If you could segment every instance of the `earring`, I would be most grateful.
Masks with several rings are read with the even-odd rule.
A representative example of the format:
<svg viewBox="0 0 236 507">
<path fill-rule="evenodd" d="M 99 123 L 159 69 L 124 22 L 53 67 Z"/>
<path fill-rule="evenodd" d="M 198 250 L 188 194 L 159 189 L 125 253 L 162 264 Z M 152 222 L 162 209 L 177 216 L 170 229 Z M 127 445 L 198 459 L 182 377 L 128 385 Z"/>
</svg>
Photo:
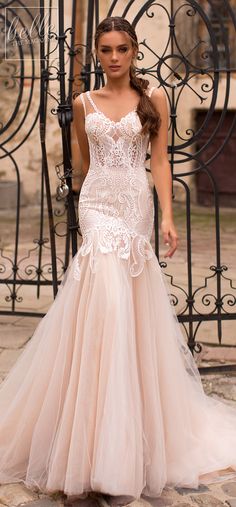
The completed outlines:
<svg viewBox="0 0 236 507">
<path fill-rule="evenodd" d="M 97 67 L 99 71 L 104 72 L 104 70 L 101 66 L 101 64 L 99 60 L 97 63 Z"/>
</svg>

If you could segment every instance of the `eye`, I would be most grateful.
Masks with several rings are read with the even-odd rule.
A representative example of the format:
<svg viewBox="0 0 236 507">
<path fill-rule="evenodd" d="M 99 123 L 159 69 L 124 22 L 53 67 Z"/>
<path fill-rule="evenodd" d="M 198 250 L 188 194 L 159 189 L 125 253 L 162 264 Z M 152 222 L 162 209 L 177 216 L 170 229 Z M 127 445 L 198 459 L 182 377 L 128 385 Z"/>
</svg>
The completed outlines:
<svg viewBox="0 0 236 507">
<path fill-rule="evenodd" d="M 129 49 L 127 47 L 123 47 L 121 48 L 120 49 L 121 52 L 125 52 Z"/>
<path fill-rule="evenodd" d="M 102 49 L 101 52 L 104 53 L 108 52 L 110 50 L 108 49 Z"/>
</svg>

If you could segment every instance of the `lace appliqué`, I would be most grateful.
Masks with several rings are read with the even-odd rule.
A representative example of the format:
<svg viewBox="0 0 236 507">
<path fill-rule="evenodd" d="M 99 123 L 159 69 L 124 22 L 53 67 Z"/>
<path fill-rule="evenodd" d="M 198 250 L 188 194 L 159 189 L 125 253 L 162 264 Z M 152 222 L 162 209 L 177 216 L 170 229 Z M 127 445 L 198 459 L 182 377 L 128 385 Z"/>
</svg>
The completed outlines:
<svg viewBox="0 0 236 507">
<path fill-rule="evenodd" d="M 74 277 L 79 281 L 81 276 L 80 263 L 80 258 L 89 254 L 89 262 L 91 270 L 95 273 L 101 253 L 116 252 L 118 257 L 127 260 L 131 276 L 138 276 L 142 271 L 146 261 L 155 255 L 150 242 L 154 221 L 154 211 L 153 196 L 149 184 L 145 167 L 146 154 L 149 141 L 149 134 L 141 134 L 142 125 L 136 110 L 130 111 L 118 121 L 113 121 L 97 108 L 90 95 L 87 91 L 86 95 L 93 108 L 93 113 L 86 110 L 83 94 L 81 96 L 85 113 L 85 127 L 89 144 L 90 164 L 89 169 L 80 191 L 79 206 L 79 220 L 83 241 L 76 255 L 74 273 Z"/>
<path fill-rule="evenodd" d="M 74 278 L 79 281 L 81 277 L 80 260 L 80 256 L 90 255 L 90 268 L 93 274 L 97 271 L 98 252 L 105 254 L 113 251 L 117 252 L 118 257 L 129 260 L 129 269 L 131 276 L 136 277 L 142 273 L 145 261 L 151 259 L 155 254 L 149 240 L 144 236 L 134 233 L 132 234 L 124 228 L 115 226 L 111 227 L 106 227 L 100 228 L 95 228 L 88 231 L 86 233 L 83 237 L 83 242 L 77 253 L 74 268 Z"/>
<path fill-rule="evenodd" d="M 90 146 L 91 164 L 102 168 L 111 167 L 127 167 L 127 163 L 131 167 L 135 167 L 144 164 L 148 141 L 148 136 L 140 136 L 141 124 L 136 112 L 132 111 L 122 118 L 120 122 L 114 122 L 107 118 L 101 112 L 89 113 L 86 117 L 86 129 Z"/>
</svg>

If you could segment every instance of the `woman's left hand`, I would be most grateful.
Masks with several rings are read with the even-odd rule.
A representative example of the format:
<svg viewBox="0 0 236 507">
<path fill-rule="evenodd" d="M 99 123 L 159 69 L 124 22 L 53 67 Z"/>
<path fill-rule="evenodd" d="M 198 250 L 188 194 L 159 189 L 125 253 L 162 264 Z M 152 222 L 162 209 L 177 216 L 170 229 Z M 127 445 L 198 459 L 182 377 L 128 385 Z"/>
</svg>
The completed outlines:
<svg viewBox="0 0 236 507">
<path fill-rule="evenodd" d="M 178 236 L 172 219 L 167 219 L 163 218 L 161 222 L 161 230 L 163 237 L 164 243 L 169 246 L 170 244 L 170 247 L 166 253 L 164 254 L 164 258 L 169 257 L 171 258 L 177 248 L 178 244 Z"/>
</svg>

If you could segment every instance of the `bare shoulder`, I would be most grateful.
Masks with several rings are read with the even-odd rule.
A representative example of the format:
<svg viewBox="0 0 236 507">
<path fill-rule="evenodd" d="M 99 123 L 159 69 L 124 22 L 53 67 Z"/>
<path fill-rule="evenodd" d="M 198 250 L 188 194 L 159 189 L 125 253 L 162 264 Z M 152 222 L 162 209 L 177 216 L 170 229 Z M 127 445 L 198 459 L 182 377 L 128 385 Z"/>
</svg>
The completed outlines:
<svg viewBox="0 0 236 507">
<path fill-rule="evenodd" d="M 73 113 L 74 119 L 79 121 L 84 121 L 85 119 L 85 115 L 83 101 L 82 103 L 81 97 L 82 93 L 81 93 L 74 99 L 72 105 L 73 109 Z"/>
<path fill-rule="evenodd" d="M 160 85 L 160 87 L 154 89 L 152 93 L 150 98 L 154 103 L 161 102 L 163 103 L 166 102 L 166 97 L 164 89 Z"/>
<path fill-rule="evenodd" d="M 73 101 L 73 107 L 77 108 L 75 109 L 79 111 L 81 110 L 82 112 L 83 108 L 83 104 L 81 99 L 81 95 L 83 95 L 83 93 L 79 94 Z"/>
<path fill-rule="evenodd" d="M 159 113 L 167 115 L 168 113 L 168 103 L 166 94 L 162 86 L 158 88 L 155 88 L 152 93 L 150 98 L 153 104 L 158 111 Z"/>
</svg>

